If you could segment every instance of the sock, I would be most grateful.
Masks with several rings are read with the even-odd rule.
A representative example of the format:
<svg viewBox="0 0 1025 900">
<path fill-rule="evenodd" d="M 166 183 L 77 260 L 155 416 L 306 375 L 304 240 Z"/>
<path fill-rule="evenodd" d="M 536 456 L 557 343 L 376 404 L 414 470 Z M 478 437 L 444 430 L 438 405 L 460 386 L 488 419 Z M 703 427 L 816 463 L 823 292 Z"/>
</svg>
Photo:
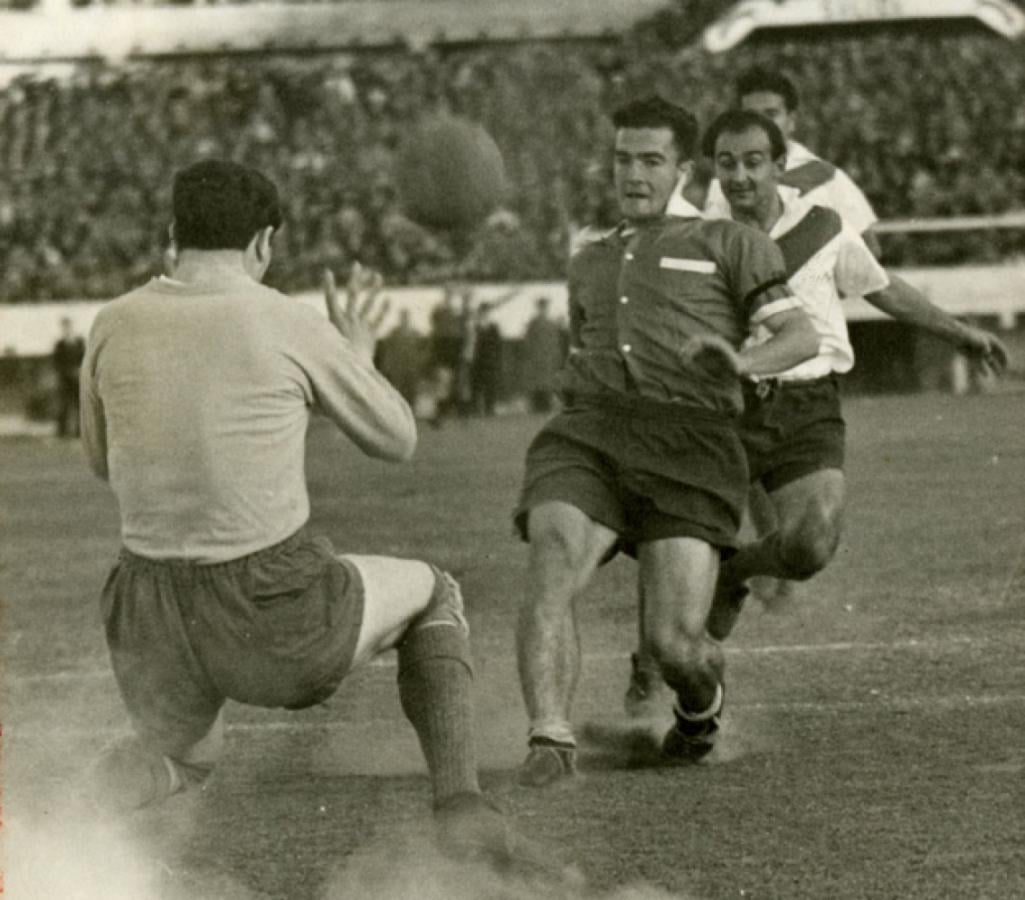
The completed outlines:
<svg viewBox="0 0 1025 900">
<path fill-rule="evenodd" d="M 416 731 L 432 779 L 435 807 L 457 793 L 479 793 L 474 735 L 471 655 L 466 632 L 452 624 L 434 621 L 424 626 L 416 622 L 398 647 L 399 672 L 398 677 L 400 699 L 403 710 Z"/>
<path fill-rule="evenodd" d="M 722 683 L 718 681 L 713 700 L 705 710 L 697 712 L 690 711 L 684 708 L 679 698 L 674 707 L 674 712 L 677 717 L 685 722 L 698 724 L 712 720 L 721 712 L 724 699 L 724 691 Z"/>
<path fill-rule="evenodd" d="M 576 749 L 576 742 L 572 729 L 567 721 L 560 719 L 551 719 L 531 723 L 528 732 L 528 745 L 546 745 L 564 749 Z"/>
</svg>

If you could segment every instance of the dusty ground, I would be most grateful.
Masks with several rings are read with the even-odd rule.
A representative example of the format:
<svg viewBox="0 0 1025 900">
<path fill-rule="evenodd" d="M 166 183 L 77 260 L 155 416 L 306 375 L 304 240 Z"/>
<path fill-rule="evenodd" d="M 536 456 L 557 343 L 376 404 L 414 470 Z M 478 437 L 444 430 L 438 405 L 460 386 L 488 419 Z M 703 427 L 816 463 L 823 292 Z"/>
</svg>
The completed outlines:
<svg viewBox="0 0 1025 900">
<path fill-rule="evenodd" d="M 1025 898 L 1025 394 L 955 398 L 935 395 L 849 400 L 850 504 L 844 545 L 832 568 L 803 588 L 800 606 L 782 616 L 751 609 L 729 645 L 729 718 L 716 764 L 686 770 L 640 767 L 627 757 L 590 750 L 575 784 L 545 793 L 513 788 L 511 773 L 522 756 L 525 725 L 512 660 L 512 627 L 524 557 L 508 525 L 524 449 L 540 420 L 520 417 L 424 432 L 417 462 L 397 469 L 363 460 L 321 427 L 312 436 L 309 468 L 316 522 L 341 549 L 423 557 L 448 567 L 461 578 L 469 603 L 479 669 L 479 721 L 485 781 L 527 831 L 576 862 L 589 879 L 584 896 L 636 900 L 672 897 L 804 900 L 871 898 Z M 88 757 L 126 727 L 106 661 L 95 598 L 117 546 L 116 509 L 104 486 L 90 479 L 74 444 L 28 438 L 0 441 L 0 597 L 4 599 L 3 819 L 5 894 L 17 900 L 64 900 L 428 898 L 516 898 L 560 895 L 555 890 L 500 881 L 488 872 L 442 864 L 424 846 L 429 794 L 412 732 L 401 718 L 389 659 L 356 674 L 329 705 L 300 714 L 229 707 L 229 755 L 205 791 L 124 823 L 102 823 L 84 814 L 74 799 Z M 618 714 L 634 627 L 632 565 L 621 559 L 602 570 L 580 605 L 585 663 L 576 719 L 609 722 Z"/>
</svg>

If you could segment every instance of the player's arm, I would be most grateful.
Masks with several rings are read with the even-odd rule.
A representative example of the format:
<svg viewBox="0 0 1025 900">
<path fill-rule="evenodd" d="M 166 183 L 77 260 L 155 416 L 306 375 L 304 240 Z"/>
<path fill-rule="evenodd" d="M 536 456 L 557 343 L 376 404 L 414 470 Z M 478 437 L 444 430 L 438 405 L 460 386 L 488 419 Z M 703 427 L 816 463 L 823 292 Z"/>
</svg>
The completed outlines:
<svg viewBox="0 0 1025 900">
<path fill-rule="evenodd" d="M 726 240 L 731 243 L 729 254 L 732 269 L 729 281 L 746 316 L 751 333 L 762 327 L 770 333 L 769 339 L 763 342 L 755 342 L 737 353 L 736 368 L 739 375 L 748 377 L 771 375 L 785 371 L 815 356 L 819 350 L 820 339 L 813 324 L 787 282 L 784 258 L 778 245 L 766 235 L 751 228 L 731 222 L 723 224 Z"/>
<path fill-rule="evenodd" d="M 810 319 L 802 309 L 796 306 L 775 312 L 760 319 L 759 324 L 771 333 L 771 337 L 763 343 L 745 348 L 740 351 L 738 373 L 742 376 L 765 376 L 785 371 L 817 355 L 819 351 L 820 339 Z"/>
<path fill-rule="evenodd" d="M 865 295 L 865 299 L 874 306 L 893 318 L 920 328 L 952 345 L 962 352 L 984 371 L 1000 375 L 1008 366 L 1009 355 L 1006 347 L 994 334 L 959 321 L 932 303 L 920 291 L 889 270 L 889 285 L 884 289 Z"/>
<path fill-rule="evenodd" d="M 744 377 L 770 376 L 787 370 L 815 356 L 819 348 L 819 337 L 811 321 L 801 308 L 790 307 L 761 319 L 760 325 L 771 333 L 771 337 L 762 343 L 737 351 L 725 340 L 717 335 L 701 335 L 689 339 L 682 350 L 685 362 L 703 369 L 709 376 L 720 380 L 729 376 Z"/>
<path fill-rule="evenodd" d="M 398 461 L 409 460 L 418 441 L 415 420 L 409 405 L 373 364 L 376 335 L 387 312 L 386 301 L 379 302 L 380 278 L 372 273 L 363 273 L 357 265 L 341 298 L 332 273 L 325 273 L 325 297 L 331 328 L 326 329 L 318 322 L 304 343 L 301 358 L 312 385 L 316 405 L 366 454 L 376 458 Z"/>
<path fill-rule="evenodd" d="M 88 343 L 87 352 L 80 374 L 80 396 L 79 400 L 80 428 L 83 449 L 90 467 L 94 474 L 105 481 L 109 480 L 106 423 L 103 403 L 97 391 L 95 379 L 95 349 L 98 343 L 94 338 L 96 331 L 95 327 Z"/>
</svg>

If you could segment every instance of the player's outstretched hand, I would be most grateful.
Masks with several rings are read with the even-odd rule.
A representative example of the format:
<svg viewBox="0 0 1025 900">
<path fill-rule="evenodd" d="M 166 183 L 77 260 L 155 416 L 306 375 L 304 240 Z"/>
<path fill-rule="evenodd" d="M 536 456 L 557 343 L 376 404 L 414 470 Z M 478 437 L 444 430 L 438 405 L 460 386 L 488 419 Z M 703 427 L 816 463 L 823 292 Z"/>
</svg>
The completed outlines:
<svg viewBox="0 0 1025 900">
<path fill-rule="evenodd" d="M 1005 345 L 993 334 L 983 329 L 965 325 L 961 342 L 960 348 L 979 369 L 985 375 L 1001 376 L 1006 370 L 1009 360 L 1009 354 Z"/>
<path fill-rule="evenodd" d="M 345 298 L 340 298 L 334 274 L 329 270 L 324 271 L 324 289 L 327 314 L 332 324 L 353 346 L 354 350 L 368 362 L 372 362 L 380 328 L 389 310 L 389 300 L 379 296 L 383 285 L 383 278 L 379 273 L 364 268 L 357 262 L 353 264 L 347 284 L 343 292 Z"/>
<path fill-rule="evenodd" d="M 729 343 L 719 336 L 710 334 L 696 336 L 687 340 L 680 352 L 681 359 L 686 365 L 698 368 L 707 378 L 717 381 L 733 379 L 740 375 L 741 365 L 739 355 Z"/>
</svg>

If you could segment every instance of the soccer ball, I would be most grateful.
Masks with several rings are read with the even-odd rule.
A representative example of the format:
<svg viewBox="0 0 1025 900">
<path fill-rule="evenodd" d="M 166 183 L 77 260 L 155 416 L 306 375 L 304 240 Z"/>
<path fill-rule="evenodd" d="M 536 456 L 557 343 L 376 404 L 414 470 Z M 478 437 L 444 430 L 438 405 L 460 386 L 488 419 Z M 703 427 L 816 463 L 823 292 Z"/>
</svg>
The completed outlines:
<svg viewBox="0 0 1025 900">
<path fill-rule="evenodd" d="M 501 153 L 494 140 L 481 125 L 465 119 L 447 115 L 439 115 L 426 118 L 410 130 L 398 158 L 397 179 L 400 196 L 406 214 L 419 224 L 432 228 L 466 231 L 476 226 L 502 202 L 506 191 L 504 164 Z"/>
</svg>

